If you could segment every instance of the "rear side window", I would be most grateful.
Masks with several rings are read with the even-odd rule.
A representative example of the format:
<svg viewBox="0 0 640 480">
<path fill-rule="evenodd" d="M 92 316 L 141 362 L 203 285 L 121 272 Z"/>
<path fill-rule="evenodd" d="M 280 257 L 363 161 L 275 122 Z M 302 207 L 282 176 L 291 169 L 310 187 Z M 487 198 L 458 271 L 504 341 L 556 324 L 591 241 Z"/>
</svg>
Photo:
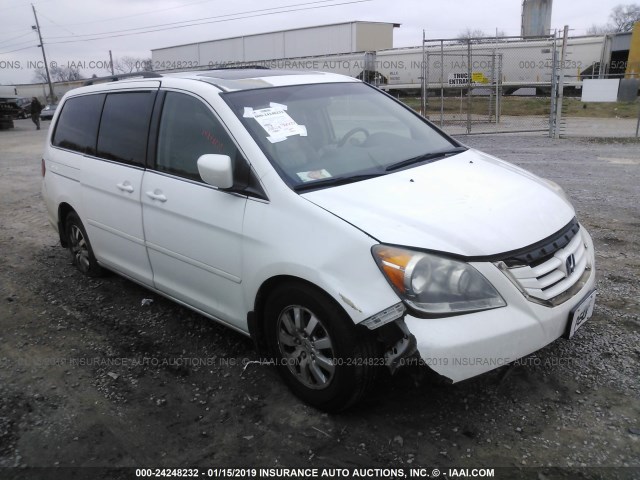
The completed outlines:
<svg viewBox="0 0 640 480">
<path fill-rule="evenodd" d="M 59 117 L 53 139 L 52 145 L 86 154 L 95 155 L 98 129 L 102 107 L 104 102 L 105 94 L 99 94 L 71 98 L 65 102 L 63 109 Z"/>
<path fill-rule="evenodd" d="M 217 119 L 204 103 L 189 95 L 172 92 L 167 92 L 162 112 L 158 137 L 156 169 L 175 174 L 195 180 L 201 181 L 197 166 L 197 161 L 200 156 L 206 154 L 219 154 L 228 155 L 235 164 L 238 151 L 233 142 Z"/>
<path fill-rule="evenodd" d="M 97 156 L 107 159 L 135 165 L 144 166 L 146 154 L 147 137 L 155 92 L 127 92 L 108 94 L 105 102 L 99 131 L 97 147 Z"/>
</svg>

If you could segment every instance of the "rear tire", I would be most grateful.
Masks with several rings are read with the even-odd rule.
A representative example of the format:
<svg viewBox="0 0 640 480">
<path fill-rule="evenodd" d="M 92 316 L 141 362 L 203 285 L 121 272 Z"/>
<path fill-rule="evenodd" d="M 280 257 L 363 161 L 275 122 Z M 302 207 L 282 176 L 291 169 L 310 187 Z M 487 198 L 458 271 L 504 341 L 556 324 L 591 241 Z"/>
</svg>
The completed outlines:
<svg viewBox="0 0 640 480">
<path fill-rule="evenodd" d="M 85 229 L 77 213 L 72 211 L 67 216 L 65 220 L 65 233 L 67 240 L 68 248 L 74 265 L 80 272 L 89 277 L 97 277 L 102 276 L 104 272 L 98 263 L 94 254 Z"/>
<path fill-rule="evenodd" d="M 327 295 L 307 285 L 298 283 L 287 283 L 276 288 L 267 301 L 265 311 L 267 345 L 281 375 L 293 393 L 307 403 L 323 411 L 334 412 L 344 410 L 359 401 L 373 386 L 381 361 L 378 343 L 368 331 L 360 332 L 342 309 Z"/>
</svg>

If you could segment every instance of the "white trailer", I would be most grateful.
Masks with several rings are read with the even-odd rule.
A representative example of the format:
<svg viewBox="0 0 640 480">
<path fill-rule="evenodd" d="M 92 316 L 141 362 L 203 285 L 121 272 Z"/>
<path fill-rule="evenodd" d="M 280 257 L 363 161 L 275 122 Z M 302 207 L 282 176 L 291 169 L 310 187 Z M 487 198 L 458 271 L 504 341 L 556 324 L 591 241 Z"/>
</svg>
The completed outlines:
<svg viewBox="0 0 640 480">
<path fill-rule="evenodd" d="M 553 64 L 553 41 L 546 39 L 541 40 L 522 40 L 472 44 L 470 51 L 466 45 L 459 44 L 429 45 L 423 53 L 422 47 L 415 47 L 383 50 L 376 52 L 375 64 L 378 72 L 383 78 L 382 89 L 391 90 L 419 89 L 421 85 L 423 54 L 426 61 L 426 72 L 429 88 L 435 88 L 443 85 L 447 88 L 469 86 L 469 72 L 472 77 L 471 81 L 472 85 L 493 84 L 499 79 L 504 87 L 544 86 L 550 84 Z M 565 86 L 579 86 L 584 77 L 590 78 L 597 75 L 597 66 L 601 60 L 603 45 L 603 37 L 578 37 L 569 39 L 565 63 Z M 471 65 L 469 65 L 469 52 L 471 56 Z M 560 41 L 556 47 L 560 49 Z"/>
<path fill-rule="evenodd" d="M 11 85 L 0 85 L 0 98 L 12 98 L 18 96 L 17 88 L 15 86 Z"/>
<path fill-rule="evenodd" d="M 373 22 L 348 22 L 215 40 L 152 50 L 153 69 L 161 72 L 256 65 L 281 69 L 329 71 L 367 80 L 386 90 L 420 90 L 423 71 L 423 53 L 427 60 L 425 71 L 429 88 L 464 88 L 471 84 L 476 86 L 501 84 L 505 93 L 521 87 L 548 87 L 552 80 L 554 51 L 560 50 L 561 41 L 554 42 L 553 38 L 531 38 L 483 39 L 468 46 L 453 40 L 429 41 L 425 47 L 391 48 L 393 31 L 397 24 Z M 592 78 L 598 75 L 598 67 L 605 57 L 603 36 L 570 37 L 564 63 L 565 87 L 580 87 L 583 78 Z"/>
</svg>

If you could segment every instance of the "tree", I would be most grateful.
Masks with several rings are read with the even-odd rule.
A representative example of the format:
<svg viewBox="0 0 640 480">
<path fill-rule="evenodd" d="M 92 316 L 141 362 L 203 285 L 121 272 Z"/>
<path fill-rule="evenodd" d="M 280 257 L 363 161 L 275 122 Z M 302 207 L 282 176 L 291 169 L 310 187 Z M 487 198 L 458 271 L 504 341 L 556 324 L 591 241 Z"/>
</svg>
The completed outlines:
<svg viewBox="0 0 640 480">
<path fill-rule="evenodd" d="M 466 43 L 470 41 L 474 43 L 490 42 L 493 38 L 497 38 L 506 36 L 505 31 L 501 30 L 496 30 L 495 34 L 487 34 L 483 31 L 479 29 L 472 29 L 468 27 L 466 29 L 460 32 L 456 38 L 462 43 Z"/>
<path fill-rule="evenodd" d="M 624 5 L 620 4 L 613 8 L 610 17 L 616 32 L 624 32 L 631 31 L 636 22 L 640 21 L 640 4 L 630 4 Z"/>
<path fill-rule="evenodd" d="M 58 82 L 79 80 L 84 78 L 80 71 L 78 67 L 66 67 L 54 66 L 50 68 L 50 73 L 53 80 Z"/>
<path fill-rule="evenodd" d="M 128 56 L 124 56 L 114 61 L 114 72 L 121 74 L 133 73 L 138 72 L 144 71 L 148 71 L 152 70 L 152 62 L 150 58 L 139 58 Z"/>
<path fill-rule="evenodd" d="M 33 77 L 36 82 L 43 83 L 47 83 L 48 81 L 47 75 L 45 69 L 41 67 L 34 70 L 34 77 Z"/>
<path fill-rule="evenodd" d="M 52 82 L 74 81 L 83 79 L 84 77 L 78 67 L 69 67 L 51 66 L 49 70 Z M 39 68 L 34 70 L 34 80 L 41 83 L 47 83 L 47 76 L 44 68 Z"/>
<path fill-rule="evenodd" d="M 601 35 L 618 32 L 626 32 L 632 30 L 635 23 L 640 21 L 640 5 L 636 4 L 628 4 L 626 5 L 620 4 L 615 7 L 612 10 L 609 17 L 612 21 L 603 25 L 593 25 L 587 29 L 587 35 Z"/>
<path fill-rule="evenodd" d="M 599 36 L 614 32 L 615 31 L 612 26 L 611 24 L 599 25 L 593 24 L 592 26 L 587 29 L 586 34 L 589 35 Z"/>
<path fill-rule="evenodd" d="M 472 29 L 468 27 L 466 29 L 460 32 L 456 38 L 459 40 L 466 42 L 470 40 L 476 40 L 480 38 L 483 38 L 487 36 L 482 30 L 478 29 Z"/>
</svg>

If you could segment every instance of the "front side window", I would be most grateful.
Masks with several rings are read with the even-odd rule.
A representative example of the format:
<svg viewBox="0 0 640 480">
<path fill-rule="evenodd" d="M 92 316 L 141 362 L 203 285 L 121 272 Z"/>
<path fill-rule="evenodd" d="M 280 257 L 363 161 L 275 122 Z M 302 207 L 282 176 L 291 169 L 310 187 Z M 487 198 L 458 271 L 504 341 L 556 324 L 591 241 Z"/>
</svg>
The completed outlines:
<svg viewBox="0 0 640 480">
<path fill-rule="evenodd" d="M 343 83 L 298 85 L 231 92 L 222 96 L 251 134 L 285 182 L 298 191 L 333 185 L 381 175 L 460 152 L 465 149 L 394 100 L 363 83 Z"/>
<path fill-rule="evenodd" d="M 200 181 L 197 165 L 197 161 L 200 156 L 206 154 L 220 154 L 229 156 L 235 162 L 238 151 L 234 144 L 220 123 L 207 106 L 201 101 L 189 95 L 172 92 L 167 92 L 162 111 L 158 136 L 156 165 L 156 169 L 195 180 Z"/>
<path fill-rule="evenodd" d="M 108 94 L 105 102 L 99 131 L 97 147 L 97 156 L 107 159 L 140 166 L 144 166 L 145 161 L 148 131 L 155 92 L 126 92 Z"/>
<path fill-rule="evenodd" d="M 104 94 L 98 94 L 96 95 L 89 95 L 71 98 L 64 103 L 63 109 L 59 117 L 53 138 L 53 145 L 59 147 L 95 156 L 96 150 L 97 136 L 100 117 L 105 96 Z"/>
</svg>

